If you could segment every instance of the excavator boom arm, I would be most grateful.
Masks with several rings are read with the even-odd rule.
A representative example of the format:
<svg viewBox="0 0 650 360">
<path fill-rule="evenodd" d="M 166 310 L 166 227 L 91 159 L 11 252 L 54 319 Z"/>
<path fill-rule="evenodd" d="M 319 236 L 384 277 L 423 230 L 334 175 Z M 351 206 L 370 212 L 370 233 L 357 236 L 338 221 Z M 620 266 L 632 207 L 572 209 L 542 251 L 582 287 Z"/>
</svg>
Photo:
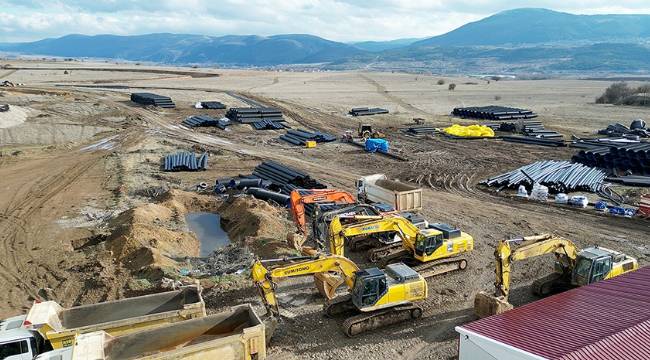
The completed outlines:
<svg viewBox="0 0 650 360">
<path fill-rule="evenodd" d="M 377 234 L 392 231 L 398 232 L 404 241 L 415 238 L 419 232 L 418 228 L 406 219 L 398 216 L 354 216 L 353 218 L 361 221 L 346 225 L 341 225 L 340 216 L 336 216 L 330 223 L 330 252 L 343 257 L 344 253 L 345 238 L 355 236 L 364 235 L 368 236 L 373 234 Z"/>
<path fill-rule="evenodd" d="M 333 255 L 327 256 L 304 261 L 300 261 L 268 270 L 262 261 L 256 261 L 253 265 L 251 271 L 251 276 L 254 283 L 258 288 L 263 301 L 265 305 L 274 316 L 279 314 L 278 304 L 276 296 L 276 281 L 281 278 L 301 276 L 319 274 L 334 271 L 340 273 L 348 289 L 353 289 L 355 274 L 359 269 L 355 263 L 345 257 Z"/>
<path fill-rule="evenodd" d="M 293 190 L 290 195 L 291 210 L 295 224 L 302 235 L 306 234 L 305 204 L 310 204 L 324 202 L 330 202 L 340 204 L 352 204 L 356 203 L 355 197 L 351 194 L 345 191 L 329 189 L 312 189 L 310 190 L 301 190 L 310 192 L 306 195 L 302 195 L 299 190 Z"/>
</svg>

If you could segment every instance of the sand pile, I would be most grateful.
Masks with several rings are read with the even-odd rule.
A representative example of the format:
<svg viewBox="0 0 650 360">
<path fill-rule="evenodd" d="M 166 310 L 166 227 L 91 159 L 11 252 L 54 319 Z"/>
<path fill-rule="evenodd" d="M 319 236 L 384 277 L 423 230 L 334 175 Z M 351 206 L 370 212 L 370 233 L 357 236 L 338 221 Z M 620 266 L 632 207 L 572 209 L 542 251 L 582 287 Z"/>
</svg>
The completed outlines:
<svg viewBox="0 0 650 360">
<path fill-rule="evenodd" d="M 264 258 L 292 254 L 296 254 L 294 250 L 287 245 L 286 239 L 288 232 L 293 231 L 294 225 L 287 217 L 287 211 L 283 208 L 275 207 L 264 201 L 247 196 L 235 198 L 223 204 L 217 211 L 221 216 L 223 228 L 228 232 L 231 242 L 247 246 L 257 257 Z"/>
<path fill-rule="evenodd" d="M 110 225 L 114 230 L 106 241 L 106 248 L 112 252 L 115 259 L 131 271 L 154 279 L 163 276 L 164 271 L 173 271 L 178 268 L 178 263 L 173 259 L 198 256 L 200 245 L 194 234 L 188 231 L 185 222 L 185 216 L 188 212 L 209 210 L 216 207 L 215 199 L 209 196 L 173 190 L 158 198 L 156 203 L 148 204 L 125 211 L 111 221 Z"/>
</svg>

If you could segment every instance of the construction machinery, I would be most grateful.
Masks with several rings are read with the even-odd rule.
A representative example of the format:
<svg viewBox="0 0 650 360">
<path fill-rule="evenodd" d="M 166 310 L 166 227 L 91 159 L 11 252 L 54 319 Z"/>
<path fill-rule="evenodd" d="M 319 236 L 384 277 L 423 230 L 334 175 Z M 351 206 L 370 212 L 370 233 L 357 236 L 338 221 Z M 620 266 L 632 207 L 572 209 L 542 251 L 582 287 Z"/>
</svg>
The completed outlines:
<svg viewBox="0 0 650 360">
<path fill-rule="evenodd" d="M 290 194 L 290 205 L 292 216 L 300 234 L 305 235 L 307 231 L 305 211 L 305 204 L 311 204 L 324 203 L 337 206 L 340 205 L 344 205 L 355 204 L 357 201 L 353 195 L 346 191 L 333 189 L 295 189 Z"/>
<path fill-rule="evenodd" d="M 354 216 L 377 216 L 383 214 L 377 208 L 371 205 L 358 203 L 353 205 L 348 206 L 333 210 L 323 211 L 317 206 L 312 216 L 311 233 L 312 238 L 317 242 L 319 248 L 323 248 L 329 238 L 329 229 L 331 221 L 336 217 L 339 216 L 339 221 L 344 225 L 354 221 Z"/>
<path fill-rule="evenodd" d="M 262 360 L 266 358 L 266 337 L 269 331 L 249 303 L 218 313 L 199 318 L 169 324 L 128 334 L 112 335 L 104 331 L 99 331 L 82 334 L 78 336 L 73 346 L 54 350 L 38 356 L 35 360 L 107 360 L 111 359 L 184 360 L 209 359 L 232 360 Z"/>
<path fill-rule="evenodd" d="M 414 270 L 403 264 L 392 264 L 385 269 L 371 268 L 360 270 L 356 264 L 343 256 L 330 255 L 318 257 L 299 257 L 256 261 L 253 265 L 251 275 L 254 283 L 258 288 L 266 308 L 271 316 L 278 317 L 280 313 L 276 295 L 277 283 L 280 278 L 322 274 L 332 272 L 340 274 L 341 281 L 337 284 L 315 284 L 319 286 L 333 286 L 327 290 L 334 293 L 337 286 L 345 283 L 350 294 L 337 297 L 327 303 L 324 308 L 325 314 L 331 317 L 353 313 L 343 321 L 343 332 L 350 337 L 361 333 L 400 322 L 421 317 L 423 309 L 414 303 L 427 298 L 427 284 L 424 278 Z M 281 263 L 289 264 L 268 269 L 264 264 Z"/>
<path fill-rule="evenodd" d="M 496 271 L 495 290 L 494 295 L 482 291 L 475 297 L 475 312 L 480 318 L 504 312 L 514 307 L 508 301 L 510 290 L 510 283 L 512 262 L 552 253 L 555 255 L 555 271 L 551 274 L 542 278 L 535 280 L 532 286 L 533 293 L 539 296 L 546 296 L 553 293 L 611 278 L 638 269 L 638 263 L 636 259 L 616 251 L 600 247 L 591 247 L 579 250 L 573 242 L 567 239 L 549 234 L 539 235 L 499 241 L 495 250 Z"/>
<path fill-rule="evenodd" d="M 390 205 L 397 211 L 418 211 L 422 209 L 422 189 L 418 187 L 402 182 L 391 180 L 384 174 L 374 174 L 362 177 L 356 180 L 355 184 L 357 191 L 357 197 L 360 202 L 369 203 L 382 203 Z"/>
<path fill-rule="evenodd" d="M 434 228 L 420 229 L 404 217 L 394 214 L 379 216 L 353 216 L 354 222 L 346 225 L 341 224 L 341 216 L 335 217 L 330 224 L 329 235 L 330 253 L 344 257 L 344 249 L 346 245 L 353 250 L 368 246 L 373 247 L 368 252 L 368 257 L 371 262 L 385 264 L 397 261 L 403 261 L 410 265 L 426 278 L 456 270 L 464 270 L 467 265 L 467 260 L 460 255 L 473 249 L 474 241 L 472 236 L 459 230 L 449 231 L 444 231 Z"/>
<path fill-rule="evenodd" d="M 362 138 L 365 139 L 370 139 L 368 138 L 377 139 L 385 139 L 387 135 L 377 130 L 372 129 L 372 125 L 368 124 L 359 123 L 357 131 L 357 135 Z"/>
</svg>

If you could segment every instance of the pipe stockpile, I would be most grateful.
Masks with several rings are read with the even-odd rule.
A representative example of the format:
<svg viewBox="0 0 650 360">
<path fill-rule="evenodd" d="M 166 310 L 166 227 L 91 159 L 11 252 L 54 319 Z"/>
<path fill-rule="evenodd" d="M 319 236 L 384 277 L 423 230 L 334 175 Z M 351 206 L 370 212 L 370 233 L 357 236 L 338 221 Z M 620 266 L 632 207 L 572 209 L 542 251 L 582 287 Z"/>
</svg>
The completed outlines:
<svg viewBox="0 0 650 360">
<path fill-rule="evenodd" d="M 214 126 L 218 126 L 218 120 L 211 117 L 207 115 L 193 115 L 186 118 L 182 123 L 189 127 L 201 127 Z"/>
<path fill-rule="evenodd" d="M 131 101 L 144 105 L 151 105 L 164 108 L 175 108 L 175 104 L 172 101 L 170 97 L 164 96 L 159 95 L 151 93 L 131 93 Z"/>
<path fill-rule="evenodd" d="M 285 128 L 289 126 L 281 122 L 277 122 L 268 120 L 263 120 L 261 121 L 252 123 L 249 125 L 252 125 L 255 130 L 280 130 Z"/>
<path fill-rule="evenodd" d="M 535 145 L 555 147 L 561 147 L 566 146 L 563 140 L 559 140 L 539 138 L 531 136 L 501 136 L 500 138 L 505 141 L 509 142 L 522 143 L 531 145 Z"/>
<path fill-rule="evenodd" d="M 491 106 L 475 107 L 465 107 L 453 108 L 452 115 L 463 118 L 468 118 L 492 120 L 530 119 L 538 116 L 530 110 L 508 107 L 489 105 Z"/>
<path fill-rule="evenodd" d="M 286 125 L 282 124 L 285 120 L 281 111 L 275 108 L 230 108 L 226 114 L 226 117 L 234 121 L 246 124 L 251 124 L 255 130 L 268 130 L 266 129 L 278 130 L 287 127 Z"/>
<path fill-rule="evenodd" d="M 519 132 L 523 135 L 529 137 L 553 139 L 563 139 L 563 135 L 554 131 L 546 129 L 545 128 L 541 121 L 535 120 L 518 120 L 516 121 L 511 121 L 495 122 L 484 124 L 484 125 L 489 127 L 495 131 L 512 132 Z"/>
<path fill-rule="evenodd" d="M 409 127 L 404 130 L 404 132 L 408 135 L 418 136 L 419 135 L 431 135 L 436 133 L 437 131 L 435 127 L 429 126 L 417 126 L 413 127 Z"/>
<path fill-rule="evenodd" d="M 650 131 L 646 127 L 645 121 L 640 119 L 632 120 L 630 127 L 628 127 L 622 124 L 618 123 L 611 124 L 606 128 L 598 131 L 598 134 L 605 135 L 611 137 L 623 137 L 630 138 L 645 137 L 643 138 L 650 137 Z"/>
<path fill-rule="evenodd" d="M 650 174 L 650 143 L 622 144 L 610 144 L 604 146 L 581 150 L 571 160 L 590 166 L 600 167 L 606 169 L 624 171 L 631 171 L 635 174 L 644 175 Z"/>
<path fill-rule="evenodd" d="M 327 186 L 313 179 L 307 174 L 273 161 L 264 161 L 255 168 L 252 174 L 254 177 L 269 181 L 283 193 L 288 195 L 294 189 L 323 189 Z"/>
<path fill-rule="evenodd" d="M 627 176 L 609 177 L 605 180 L 615 183 L 619 183 L 623 185 L 629 186 L 642 187 L 650 187 L 650 176 L 629 175 L 625 175 Z"/>
<path fill-rule="evenodd" d="M 497 186 L 513 188 L 523 184 L 524 185 L 532 186 L 535 182 L 547 186 L 551 191 L 565 193 L 582 190 L 593 192 L 599 192 L 602 188 L 606 176 L 605 172 L 599 169 L 566 161 L 551 161 L 539 161 L 522 167 L 513 171 L 484 180 L 482 183 L 488 186 Z"/>
<path fill-rule="evenodd" d="M 308 140 L 315 141 L 318 143 L 327 142 L 331 142 L 336 140 L 336 136 L 330 134 L 319 132 L 310 132 L 306 130 L 300 129 L 294 130 L 288 130 L 286 134 L 280 136 L 279 139 L 283 140 L 294 145 L 304 146 Z"/>
<path fill-rule="evenodd" d="M 226 109 L 226 106 L 222 103 L 218 101 L 203 101 L 199 103 L 202 109 L 211 109 L 215 110 Z"/>
<path fill-rule="evenodd" d="M 266 120 L 274 122 L 284 122 L 283 116 L 281 111 L 275 108 L 231 108 L 226 112 L 226 117 L 234 121 L 247 124 L 259 122 Z"/>
<path fill-rule="evenodd" d="M 179 153 L 172 154 L 165 156 L 164 161 L 164 171 L 192 171 L 203 170 L 207 169 L 208 153 L 204 153 L 197 158 L 194 153 L 186 152 L 177 152 Z"/>
<path fill-rule="evenodd" d="M 349 112 L 350 115 L 355 116 L 367 116 L 381 114 L 387 114 L 390 112 L 386 109 L 380 108 L 378 108 L 358 107 L 360 108 L 352 108 Z"/>
</svg>

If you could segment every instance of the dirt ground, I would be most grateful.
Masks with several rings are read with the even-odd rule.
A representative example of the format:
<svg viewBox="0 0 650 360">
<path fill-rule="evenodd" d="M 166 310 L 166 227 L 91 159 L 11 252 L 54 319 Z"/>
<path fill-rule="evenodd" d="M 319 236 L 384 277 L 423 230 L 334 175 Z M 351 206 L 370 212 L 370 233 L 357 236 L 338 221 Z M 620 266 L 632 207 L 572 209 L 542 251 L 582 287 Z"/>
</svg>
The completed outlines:
<svg viewBox="0 0 650 360">
<path fill-rule="evenodd" d="M 649 263 L 648 221 L 605 216 L 595 212 L 524 201 L 481 187 L 479 181 L 539 159 L 569 159 L 574 150 L 537 147 L 491 140 L 453 140 L 439 137 L 419 139 L 407 136 L 396 130 L 420 116 L 437 127 L 460 121 L 447 116 L 453 107 L 494 104 L 525 107 L 537 111 L 546 126 L 569 136 L 587 136 L 613 122 L 629 123 L 634 118 L 650 119 L 650 109 L 596 105 L 593 100 L 608 86 L 608 82 L 579 80 L 487 81 L 474 78 L 441 78 L 457 85 L 455 92 L 436 82 L 442 77 L 391 73 L 335 72 L 298 73 L 210 69 L 185 69 L 83 62 L 6 61 L 19 70 L 0 70 L 0 79 L 25 84 L 15 88 L 0 88 L 0 102 L 16 106 L 21 111 L 0 129 L 0 318 L 24 312 L 35 298 L 51 298 L 66 306 L 107 300 L 135 294 L 164 277 L 173 277 L 183 265 L 177 259 L 197 254 L 197 240 L 187 228 L 183 215 L 191 210 L 221 212 L 231 239 L 262 257 L 291 254 L 282 244 L 292 226 L 284 209 L 249 199 L 231 205 L 211 194 L 197 191 L 197 184 L 249 172 L 262 160 L 272 159 L 301 170 L 331 186 L 352 191 L 355 178 L 380 171 L 403 181 L 417 181 L 424 187 L 425 203 L 423 214 L 432 222 L 449 222 L 474 236 L 476 243 L 466 270 L 430 280 L 423 319 L 350 339 L 340 332 L 340 322 L 321 316 L 322 302 L 309 279 L 293 279 L 280 284 L 283 320 L 269 345 L 271 359 L 455 359 L 457 334 L 453 328 L 473 319 L 473 296 L 479 291 L 489 289 L 493 282 L 493 245 L 503 237 L 551 232 L 573 239 L 581 246 L 598 244 L 637 257 L 642 265 Z M 203 113 L 221 116 L 224 112 L 191 108 L 196 101 L 218 100 L 230 107 L 246 105 L 242 98 L 281 108 L 292 127 L 323 130 L 338 135 L 357 126 L 359 120 L 344 115 L 352 106 L 388 107 L 390 114 L 360 119 L 387 132 L 392 148 L 410 160 L 402 162 L 368 153 L 344 143 L 332 142 L 306 150 L 277 140 L 282 131 L 256 131 L 247 125 L 233 125 L 226 131 L 215 129 L 192 130 L 179 125 L 186 116 Z M 244 274 L 211 278 L 204 293 L 211 313 L 236 304 L 251 302 L 263 314 L 259 296 Z M 534 300 L 528 289 L 531 281 L 552 269 L 552 258 L 536 258 L 516 265 L 511 300 L 516 306 Z M 163 155 L 181 150 L 210 153 L 208 171 L 163 173 L 160 164 Z M 177 109 L 144 108 L 128 101 L 132 91 L 150 91 L 173 97 Z M 361 254 L 352 254 L 354 260 L 365 264 Z"/>
</svg>

